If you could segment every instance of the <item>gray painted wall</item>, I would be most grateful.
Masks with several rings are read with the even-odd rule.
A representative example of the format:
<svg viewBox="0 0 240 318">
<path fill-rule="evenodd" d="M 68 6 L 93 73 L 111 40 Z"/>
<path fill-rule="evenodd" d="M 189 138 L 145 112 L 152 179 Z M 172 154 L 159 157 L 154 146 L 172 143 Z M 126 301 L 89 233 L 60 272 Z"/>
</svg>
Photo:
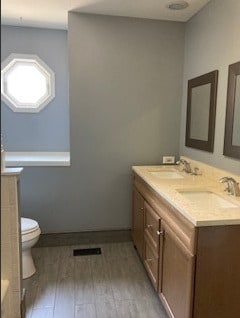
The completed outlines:
<svg viewBox="0 0 240 318">
<path fill-rule="evenodd" d="M 69 44 L 71 131 L 71 154 L 73 165 L 80 162 L 85 164 L 89 175 L 91 170 L 96 168 L 103 177 L 110 175 L 111 171 L 122 172 L 133 164 L 146 163 L 152 164 L 160 163 L 164 154 L 178 155 L 178 140 L 181 90 L 184 29 L 183 24 L 147 20 L 69 13 Z M 99 167 L 105 167 L 105 172 L 99 171 Z"/>
<path fill-rule="evenodd" d="M 12 53 L 33 54 L 37 55 L 55 72 L 56 96 L 43 110 L 38 113 L 15 113 L 1 101 L 1 129 L 3 136 L 4 147 L 8 151 L 69 151 L 69 115 L 68 84 L 68 65 L 67 42 L 67 32 L 63 30 L 55 30 L 34 28 L 7 26 L 1 26 L 1 62 Z"/>
<path fill-rule="evenodd" d="M 180 154 L 184 155 L 196 160 L 199 160 L 234 173 L 240 174 L 240 161 L 223 156 L 224 135 L 227 91 L 228 65 L 240 60 L 240 38 L 239 34 L 240 26 L 240 20 L 239 16 L 240 8 L 240 1 L 236 0 L 213 0 L 186 24 L 185 44 L 184 65 L 183 92 L 181 128 L 180 145 Z M 214 70 L 219 69 L 216 122 L 215 131 L 215 140 L 214 153 L 210 153 L 190 148 L 184 146 L 185 140 L 186 111 L 187 99 L 187 80 Z"/>
<path fill-rule="evenodd" d="M 184 28 L 184 24 L 146 20 L 78 14 L 69 14 L 69 35 L 70 95 L 71 167 L 25 168 L 21 178 L 22 215 L 38 220 L 43 232 L 62 232 L 130 228 L 131 222 L 131 165 L 162 163 L 162 155 L 178 155 L 181 104 Z"/>
<path fill-rule="evenodd" d="M 75 173 L 73 187 L 78 199 L 75 206 L 79 209 L 78 217 L 72 220 L 72 227 L 83 229 L 113 229 L 130 227 L 131 221 L 131 166 L 138 164 L 160 164 L 164 154 L 178 155 L 178 142 L 182 74 L 184 24 L 137 19 L 69 13 L 69 35 L 70 99 L 71 153 L 72 169 Z M 77 227 L 76 221 L 80 223 Z"/>
</svg>

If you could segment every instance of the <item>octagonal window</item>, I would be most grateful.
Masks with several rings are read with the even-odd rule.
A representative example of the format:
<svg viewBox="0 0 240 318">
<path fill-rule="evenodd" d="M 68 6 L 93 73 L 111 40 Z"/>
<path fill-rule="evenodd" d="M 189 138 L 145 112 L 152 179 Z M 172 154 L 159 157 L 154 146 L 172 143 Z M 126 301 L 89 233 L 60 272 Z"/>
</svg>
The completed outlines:
<svg viewBox="0 0 240 318">
<path fill-rule="evenodd" d="M 1 96 L 3 101 L 15 112 L 38 112 L 44 108 L 55 96 L 55 78 L 54 73 L 39 57 L 35 55 L 12 54 L 2 63 L 1 78 Z"/>
</svg>

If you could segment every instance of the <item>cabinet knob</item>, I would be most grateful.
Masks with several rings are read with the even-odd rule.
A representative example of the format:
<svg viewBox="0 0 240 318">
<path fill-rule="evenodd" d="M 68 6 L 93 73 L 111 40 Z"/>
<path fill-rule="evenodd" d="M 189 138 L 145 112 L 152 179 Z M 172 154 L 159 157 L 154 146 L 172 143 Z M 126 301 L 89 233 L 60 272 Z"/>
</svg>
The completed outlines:
<svg viewBox="0 0 240 318">
<path fill-rule="evenodd" d="M 143 211 L 145 209 L 142 207 L 138 209 L 141 211 Z"/>
<path fill-rule="evenodd" d="M 147 228 L 152 228 L 153 226 L 154 225 L 148 224 L 147 223 Z"/>
<path fill-rule="evenodd" d="M 164 234 L 164 231 L 156 231 L 156 234 L 159 235 L 159 236 Z"/>
</svg>

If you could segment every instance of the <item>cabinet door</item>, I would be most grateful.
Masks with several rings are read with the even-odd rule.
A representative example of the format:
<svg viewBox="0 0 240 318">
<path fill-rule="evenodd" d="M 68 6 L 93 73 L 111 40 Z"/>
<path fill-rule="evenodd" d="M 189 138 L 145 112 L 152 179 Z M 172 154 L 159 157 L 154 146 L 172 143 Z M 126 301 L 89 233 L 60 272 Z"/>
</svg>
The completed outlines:
<svg viewBox="0 0 240 318">
<path fill-rule="evenodd" d="M 133 206 L 132 227 L 132 236 L 134 244 L 141 258 L 143 258 L 143 250 L 144 244 L 143 246 L 144 236 L 144 200 L 140 193 L 134 188 L 133 189 Z"/>
<path fill-rule="evenodd" d="M 188 318 L 192 317 L 192 295 L 193 285 L 194 263 L 194 257 L 183 244 L 180 240 L 167 224 L 163 220 L 161 224 L 160 251 L 159 276 L 159 295 L 170 317 L 179 318 Z"/>
</svg>

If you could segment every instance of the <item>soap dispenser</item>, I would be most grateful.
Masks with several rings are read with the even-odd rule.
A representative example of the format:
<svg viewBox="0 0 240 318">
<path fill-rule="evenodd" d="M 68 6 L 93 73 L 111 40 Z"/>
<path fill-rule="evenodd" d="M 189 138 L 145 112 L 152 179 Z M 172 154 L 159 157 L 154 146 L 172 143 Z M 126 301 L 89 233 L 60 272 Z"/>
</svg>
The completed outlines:
<svg viewBox="0 0 240 318">
<path fill-rule="evenodd" d="M 2 134 L 1 137 L 1 171 L 4 171 L 6 167 L 5 164 L 5 152 L 3 147 L 2 138 Z"/>
</svg>

